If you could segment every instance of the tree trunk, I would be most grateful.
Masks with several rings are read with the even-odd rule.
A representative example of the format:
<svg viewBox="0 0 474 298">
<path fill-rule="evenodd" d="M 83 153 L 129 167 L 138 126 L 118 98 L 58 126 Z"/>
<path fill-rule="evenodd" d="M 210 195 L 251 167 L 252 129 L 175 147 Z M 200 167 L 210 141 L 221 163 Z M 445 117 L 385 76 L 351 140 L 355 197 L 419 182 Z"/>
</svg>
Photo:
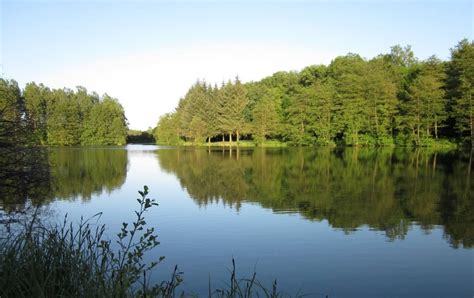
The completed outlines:
<svg viewBox="0 0 474 298">
<path fill-rule="evenodd" d="M 232 143 L 232 133 L 229 133 L 229 143 Z"/>
<path fill-rule="evenodd" d="M 377 107 L 375 103 L 374 111 L 375 119 L 375 123 L 377 135 L 379 132 L 379 125 L 378 120 Z"/>
<path fill-rule="evenodd" d="M 420 145 L 420 126 L 418 123 L 417 128 L 417 145 Z"/>
<path fill-rule="evenodd" d="M 470 124 L 471 140 L 471 147 L 474 148 L 474 121 L 472 113 L 473 108 L 471 104 L 470 113 Z"/>
<path fill-rule="evenodd" d="M 239 132 L 237 129 L 236 134 L 236 141 L 238 144 L 239 140 Z"/>
<path fill-rule="evenodd" d="M 436 119 L 434 124 L 435 134 L 435 139 L 438 139 L 438 129 L 437 122 Z"/>
<path fill-rule="evenodd" d="M 474 129 L 473 109 L 473 103 L 471 90 L 469 90 L 469 102 L 470 114 L 469 112 L 470 118 L 470 126 L 471 144 L 471 148 L 474 148 Z"/>
</svg>

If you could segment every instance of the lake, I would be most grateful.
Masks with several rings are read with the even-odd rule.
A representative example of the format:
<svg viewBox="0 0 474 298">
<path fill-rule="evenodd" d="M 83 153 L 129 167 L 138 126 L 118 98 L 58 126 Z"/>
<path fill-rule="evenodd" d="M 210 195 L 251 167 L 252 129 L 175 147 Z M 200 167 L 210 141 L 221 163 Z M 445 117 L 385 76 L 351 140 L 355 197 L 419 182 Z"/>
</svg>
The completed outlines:
<svg viewBox="0 0 474 298">
<path fill-rule="evenodd" d="M 167 257 L 155 270 L 154 280 L 167 279 L 176 263 L 185 274 L 181 289 L 203 295 L 207 294 L 209 278 L 214 286 L 223 286 L 230 277 L 229 271 L 235 258 L 238 276 L 250 278 L 255 269 L 258 278 L 269 286 L 275 278 L 279 288 L 292 295 L 305 293 L 317 297 L 465 297 L 473 296 L 474 198 L 473 160 L 471 151 L 457 150 L 439 152 L 428 149 L 358 148 L 335 149 L 323 148 L 241 149 L 203 148 L 182 148 L 130 145 L 126 147 L 83 148 L 50 148 L 45 155 L 49 178 L 44 189 L 36 185 L 22 195 L 4 196 L 2 203 L 4 210 L 21 209 L 29 197 L 44 206 L 44 214 L 53 219 L 62 219 L 65 213 L 74 221 L 102 212 L 100 222 L 107 225 L 110 237 L 114 237 L 123 222 L 132 222 L 137 205 L 138 191 L 146 184 L 159 205 L 146 214 L 147 224 L 156 227 L 161 243 L 149 258 Z"/>
</svg>

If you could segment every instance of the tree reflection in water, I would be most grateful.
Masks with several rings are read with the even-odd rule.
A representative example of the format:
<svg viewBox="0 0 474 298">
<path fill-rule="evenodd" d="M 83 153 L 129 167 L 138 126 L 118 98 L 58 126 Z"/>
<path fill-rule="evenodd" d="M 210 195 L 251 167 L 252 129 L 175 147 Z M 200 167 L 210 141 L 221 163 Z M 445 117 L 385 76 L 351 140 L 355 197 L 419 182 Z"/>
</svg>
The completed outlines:
<svg viewBox="0 0 474 298">
<path fill-rule="evenodd" d="M 90 199 L 93 194 L 98 195 L 105 191 L 109 192 L 120 187 L 125 181 L 127 169 L 127 151 L 123 148 L 91 148 L 18 148 L 14 150 L 2 150 L 0 157 L 0 206 L 6 213 L 19 212 L 29 203 L 35 206 L 41 206 L 55 199 L 73 199 L 77 198 Z"/>
<path fill-rule="evenodd" d="M 376 230 L 384 232 L 389 239 L 404 238 L 412 224 L 417 224 L 428 233 L 434 225 L 443 225 L 447 240 L 455 247 L 472 247 L 474 243 L 474 208 L 472 174 L 472 152 L 459 150 L 442 152 L 427 149 L 357 148 L 341 149 L 317 148 L 259 149 L 182 148 L 173 150 L 157 150 L 157 157 L 161 168 L 176 175 L 182 185 L 199 206 L 220 201 L 238 209 L 244 201 L 257 203 L 276 212 L 297 212 L 309 220 L 326 220 L 334 227 L 349 233 L 364 225 Z"/>
</svg>

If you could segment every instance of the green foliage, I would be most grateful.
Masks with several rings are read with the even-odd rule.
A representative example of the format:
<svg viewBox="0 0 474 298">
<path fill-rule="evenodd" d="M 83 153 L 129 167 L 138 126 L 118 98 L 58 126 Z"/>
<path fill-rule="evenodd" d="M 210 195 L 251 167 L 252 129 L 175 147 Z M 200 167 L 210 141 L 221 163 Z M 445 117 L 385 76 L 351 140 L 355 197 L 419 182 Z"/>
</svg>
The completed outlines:
<svg viewBox="0 0 474 298">
<path fill-rule="evenodd" d="M 415 64 L 416 64 L 417 60 L 410 46 L 401 47 L 400 45 L 396 45 L 391 47 L 391 51 L 389 55 L 388 56 L 390 60 L 391 64 L 392 64 L 399 67 L 409 67 Z"/>
<path fill-rule="evenodd" d="M 36 212 L 31 222 L 27 224 L 17 233 L 12 232 L 0 240 L 0 295 L 7 297 L 145 297 L 171 297 L 182 280 L 181 274 L 176 267 L 170 280 L 152 285 L 147 284 L 147 275 L 164 257 L 150 263 L 143 263 L 143 256 L 159 244 L 153 228 L 146 228 L 144 215 L 156 202 L 148 197 L 148 188 L 145 186 L 138 199 L 139 209 L 135 212 L 136 218 L 132 224 L 123 223 L 121 230 L 117 235 L 118 250 L 113 249 L 111 240 L 105 239 L 105 225 L 97 226 L 92 223 L 93 218 L 80 221 L 77 226 L 65 219 L 62 225 L 46 226 L 36 221 Z"/>
<path fill-rule="evenodd" d="M 28 83 L 25 87 L 23 94 L 25 102 L 25 107 L 28 112 L 28 115 L 32 125 L 33 130 L 39 143 L 43 145 L 47 144 L 47 121 L 48 117 L 47 110 L 48 97 L 51 91 L 41 84 L 39 86 L 34 83 Z"/>
<path fill-rule="evenodd" d="M 145 255 L 155 249 L 160 243 L 153 227 L 148 229 L 144 215 L 154 206 L 158 206 L 155 200 L 148 198 L 149 190 L 145 185 L 143 191 L 139 191 L 140 196 L 137 200 L 139 207 L 135 212 L 136 218 L 131 224 L 123 222 L 114 242 L 106 237 L 106 226 L 97 224 L 96 219 L 100 218 L 101 212 L 86 220 L 82 218 L 76 225 L 65 217 L 62 224 L 45 225 L 38 218 L 38 209 L 35 209 L 30 220 L 25 222 L 15 230 L 10 230 L 0 238 L 0 295 L 7 297 L 174 297 L 177 289 L 183 281 L 183 274 L 176 265 L 170 279 L 152 284 L 148 281 L 150 273 L 165 259 L 164 255 L 149 263 L 144 262 Z M 283 292 L 278 291 L 276 279 L 270 287 L 266 287 L 256 277 L 255 271 L 250 278 L 238 278 L 235 259 L 232 259 L 232 269 L 230 273 L 230 282 L 218 287 L 213 287 L 209 279 L 209 297 L 284 297 Z M 180 297 L 187 297 L 183 291 Z"/>
<path fill-rule="evenodd" d="M 53 145 L 64 145 L 68 146 L 80 144 L 82 125 L 79 109 L 79 105 L 77 101 L 71 100 L 72 92 L 68 90 L 53 90 L 50 102 L 47 107 L 47 136 L 48 144 Z"/>
<path fill-rule="evenodd" d="M 319 145 L 334 145 L 334 139 L 337 133 L 340 129 L 336 121 L 337 117 L 337 107 L 335 104 L 336 92 L 333 81 L 330 79 L 317 82 L 313 84 L 314 98 L 314 102 L 312 114 L 312 120 L 310 124 L 310 128 L 317 137 L 316 142 Z"/>
<path fill-rule="evenodd" d="M 158 144 L 164 144 L 175 145 L 179 144 L 180 140 L 179 127 L 179 119 L 177 114 L 166 114 L 161 116 L 158 122 L 157 126 L 154 130 L 154 135 L 155 139 Z"/>
<path fill-rule="evenodd" d="M 248 130 L 244 112 L 248 102 L 246 91 L 244 87 L 237 78 L 234 83 L 229 82 L 220 90 L 221 94 L 221 104 L 219 108 L 219 127 L 221 131 L 229 133 L 230 141 L 232 141 L 232 135 L 236 134 L 237 143 L 240 139 L 240 135 Z"/>
<path fill-rule="evenodd" d="M 116 99 L 112 98 L 104 94 L 104 98 L 98 103 L 93 106 L 87 117 L 82 131 L 81 144 L 88 145 L 122 145 L 126 144 L 127 128 L 123 109 Z"/>
<path fill-rule="evenodd" d="M 469 143 L 474 147 L 474 101 L 473 97 L 474 89 L 474 42 L 463 39 L 455 48 L 451 50 L 451 60 L 448 66 L 448 82 L 447 86 L 450 102 L 452 104 L 451 111 L 451 119 L 454 124 L 454 128 L 458 137 L 463 141 Z"/>
<path fill-rule="evenodd" d="M 14 140 L 15 130 L 21 130 L 23 139 L 28 138 L 28 143 L 38 145 L 58 145 L 62 146 L 83 145 L 122 145 L 126 144 L 127 124 L 123 108 L 116 99 L 112 98 L 106 94 L 101 98 L 95 93 L 89 94 L 84 87 L 77 87 L 77 91 L 66 89 L 50 89 L 41 84 L 28 83 L 22 93 L 16 83 L 0 80 L 0 107 L 8 105 L 8 109 L 1 113 L 2 120 L 13 121 L 13 113 L 16 118 L 17 129 L 12 125 L 7 129 L 2 127 Z M 15 143 L 20 144 L 18 139 Z"/>
<path fill-rule="evenodd" d="M 150 128 L 148 131 L 132 130 L 128 130 L 127 133 L 127 143 L 144 144 L 149 144 L 154 143 L 156 142 L 153 129 Z"/>
<path fill-rule="evenodd" d="M 443 66 L 440 61 L 431 56 L 428 60 L 419 65 L 413 70 L 410 78 L 411 82 L 407 89 L 406 97 L 400 105 L 400 109 L 403 116 L 400 121 L 402 129 L 408 134 L 412 135 L 411 137 L 415 144 L 421 146 L 426 146 L 433 142 L 427 140 L 433 138 L 438 138 L 438 132 L 447 117 L 446 108 L 445 92 L 443 83 L 445 79 Z"/>
<path fill-rule="evenodd" d="M 277 133 L 278 132 L 279 118 L 275 104 L 273 100 L 267 96 L 264 96 L 255 106 L 252 111 L 252 116 L 253 120 L 252 125 L 252 133 L 255 140 L 259 143 L 263 143 L 269 137 Z"/>
<path fill-rule="evenodd" d="M 309 145 L 314 142 L 314 137 L 308 127 L 312 122 L 312 111 L 314 107 L 313 94 L 313 89 L 306 89 L 296 85 L 292 91 L 292 96 L 287 99 L 287 107 L 283 110 L 285 122 L 284 135 L 286 140 L 293 144 L 304 145 Z"/>
</svg>

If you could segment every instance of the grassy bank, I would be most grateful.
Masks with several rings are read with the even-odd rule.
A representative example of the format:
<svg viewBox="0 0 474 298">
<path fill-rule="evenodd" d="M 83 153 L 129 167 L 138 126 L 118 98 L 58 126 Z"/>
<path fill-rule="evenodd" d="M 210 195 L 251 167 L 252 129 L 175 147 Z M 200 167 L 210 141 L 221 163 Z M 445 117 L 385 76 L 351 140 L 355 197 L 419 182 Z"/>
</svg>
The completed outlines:
<svg viewBox="0 0 474 298">
<path fill-rule="evenodd" d="M 273 148 L 277 148 L 290 147 L 290 144 L 276 140 L 270 140 L 260 143 L 254 141 L 248 140 L 236 142 L 227 142 L 229 141 L 221 142 L 210 142 L 212 143 L 204 142 L 186 142 L 184 141 L 177 143 L 170 144 L 157 142 L 157 145 L 170 146 L 196 147 L 228 147 L 251 148 L 258 147 Z"/>
<path fill-rule="evenodd" d="M 453 149 L 465 146 L 465 144 L 458 143 L 444 139 L 427 139 L 418 144 L 411 142 L 391 142 L 383 145 L 369 142 L 356 145 L 348 145 L 341 143 L 332 143 L 324 145 L 319 144 L 307 145 L 296 144 L 289 142 L 285 142 L 277 140 L 267 140 L 263 142 L 258 142 L 251 140 L 245 140 L 237 142 L 220 141 L 216 142 L 199 142 L 181 141 L 177 143 L 171 144 L 157 142 L 158 145 L 165 145 L 191 147 L 195 146 L 202 147 L 228 147 L 251 148 L 255 147 L 272 148 L 295 147 L 305 146 L 306 147 L 369 147 L 373 148 L 380 147 L 413 148 L 422 148 L 445 149 Z"/>
<path fill-rule="evenodd" d="M 222 147 L 288 147 L 288 144 L 280 141 L 274 140 L 267 141 L 260 143 L 253 141 L 247 140 L 243 140 L 245 141 L 233 142 L 218 142 L 204 143 L 184 142 L 179 145 L 184 146 L 201 146 Z"/>
</svg>

